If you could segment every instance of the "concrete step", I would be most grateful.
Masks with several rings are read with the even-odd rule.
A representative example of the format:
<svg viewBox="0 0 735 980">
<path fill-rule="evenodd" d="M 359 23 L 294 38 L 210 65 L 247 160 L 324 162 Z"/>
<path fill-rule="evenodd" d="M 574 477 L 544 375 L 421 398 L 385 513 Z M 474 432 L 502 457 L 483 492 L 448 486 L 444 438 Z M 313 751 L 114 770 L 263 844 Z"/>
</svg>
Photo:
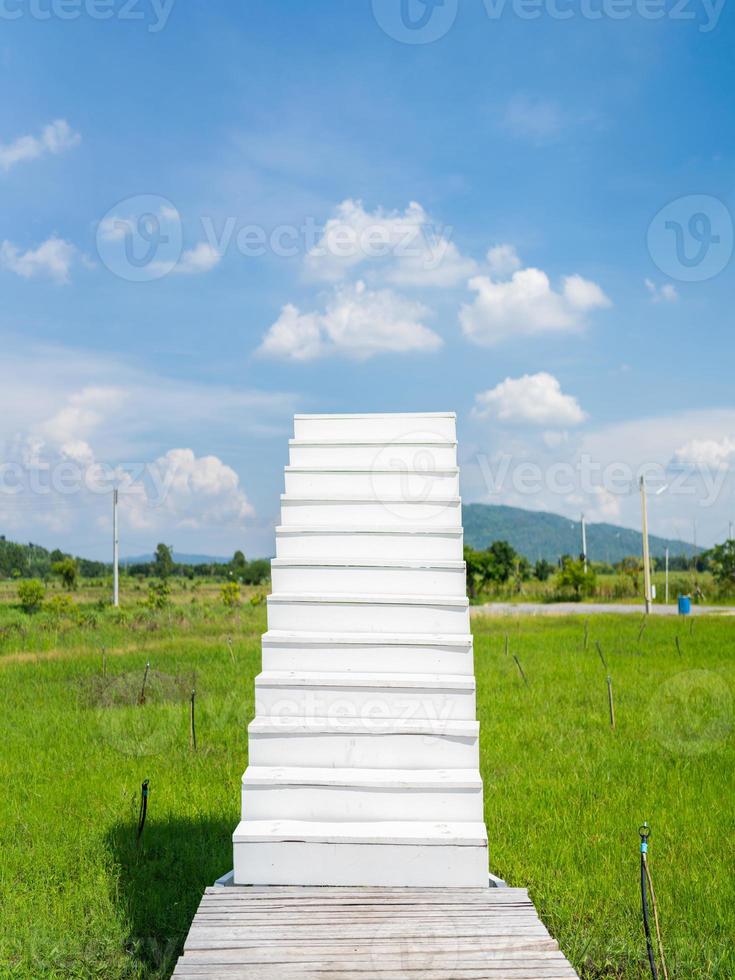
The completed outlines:
<svg viewBox="0 0 735 980">
<path fill-rule="evenodd" d="M 291 820 L 277 821 L 245 821 L 239 824 L 233 835 L 234 853 L 234 883 L 241 885 L 316 885 L 386 887 L 488 887 L 487 833 L 482 822 L 462 823 L 427 821 L 324 823 Z"/>
<path fill-rule="evenodd" d="M 457 466 L 457 444 L 443 439 L 427 439 L 421 442 L 394 441 L 387 444 L 379 441 L 350 441 L 330 440 L 312 441 L 292 439 L 289 443 L 289 462 L 294 467 L 357 467 L 369 469 L 376 467 L 417 471 L 442 469 Z"/>
<path fill-rule="evenodd" d="M 445 636 L 430 634 L 310 633 L 294 631 L 269 630 L 262 638 L 262 665 L 264 671 L 389 672 L 444 674 L 473 674 L 472 638 L 470 634 Z"/>
<path fill-rule="evenodd" d="M 440 726 L 428 719 L 404 720 L 366 718 L 362 719 L 334 718 L 255 718 L 248 727 L 249 763 L 257 767 L 289 766 L 327 768 L 416 769 L 479 769 L 479 724 L 475 721 L 442 722 Z"/>
<path fill-rule="evenodd" d="M 313 468 L 286 466 L 285 471 L 285 490 L 288 495 L 310 497 L 323 497 L 330 498 L 336 496 L 405 500 L 410 502 L 455 497 L 459 495 L 459 471 L 457 467 L 442 469 L 428 469 L 418 472 L 398 468 L 388 469 L 376 467 L 370 468 Z"/>
<path fill-rule="evenodd" d="M 281 525 L 276 528 L 276 553 L 279 558 L 368 558 L 394 560 L 430 560 L 434 561 L 461 560 L 463 553 L 463 532 L 461 527 L 447 527 L 429 526 L 425 524 L 395 527 L 375 526 L 370 528 L 346 525 L 338 528 L 307 526 L 294 524 L 287 526 Z"/>
<path fill-rule="evenodd" d="M 249 766 L 242 778 L 242 819 L 255 820 L 287 819 L 310 821 L 363 821 L 420 820 L 428 812 L 437 820 L 460 822 L 481 821 L 483 814 L 482 782 L 478 770 L 456 769 L 426 769 L 417 771 L 402 769 L 287 767 L 261 767 Z"/>
<path fill-rule="evenodd" d="M 348 442 L 366 440 L 373 440 L 389 443 L 393 441 L 422 441 L 426 439 L 456 441 L 456 413 L 412 413 L 299 415 L 294 416 L 294 438 L 298 440 L 343 440 Z"/>
<path fill-rule="evenodd" d="M 306 558 L 296 559 L 277 558 L 271 561 L 272 585 L 274 593 L 325 592 L 329 593 L 418 595 L 423 596 L 453 596 L 464 597 L 466 593 L 466 570 L 464 561 L 441 562 L 357 559 L 351 562 L 346 559 L 326 559 L 318 561 Z"/>
<path fill-rule="evenodd" d="M 467 675 L 426 674 L 264 671 L 255 678 L 255 704 L 257 718 L 273 720 L 296 717 L 304 719 L 325 718 L 346 718 L 351 720 L 376 719 L 429 719 L 434 723 L 437 736 L 443 732 L 443 723 L 475 719 L 475 678 Z"/>
<path fill-rule="evenodd" d="M 377 500 L 373 497 L 356 497 L 344 496 L 318 497 L 294 496 L 285 493 L 281 497 L 281 525 L 301 525 L 332 528 L 357 526 L 362 528 L 404 526 L 408 524 L 417 524 L 429 527 L 461 527 L 461 498 L 454 496 L 444 499 L 412 500 L 399 497 Z"/>
<path fill-rule="evenodd" d="M 270 629 L 308 632 L 413 633 L 468 634 L 469 630 L 469 605 L 466 598 L 455 596 L 422 597 L 406 595 L 311 593 L 275 593 L 267 597 L 268 611 L 268 624 Z"/>
</svg>

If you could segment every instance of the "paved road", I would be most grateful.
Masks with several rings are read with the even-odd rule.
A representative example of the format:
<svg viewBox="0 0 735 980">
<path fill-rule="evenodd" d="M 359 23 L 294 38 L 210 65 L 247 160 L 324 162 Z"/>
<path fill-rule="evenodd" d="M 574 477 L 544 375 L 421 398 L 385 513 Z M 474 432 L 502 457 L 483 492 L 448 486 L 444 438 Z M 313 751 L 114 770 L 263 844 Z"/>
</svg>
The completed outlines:
<svg viewBox="0 0 735 980">
<path fill-rule="evenodd" d="M 498 602 L 470 607 L 471 616 L 513 616 L 528 615 L 551 616 L 610 614 L 644 614 L 643 604 L 618 604 L 562 602 L 556 603 L 507 603 Z M 735 607 L 692 605 L 691 610 L 693 616 L 707 615 L 735 616 Z M 676 604 L 662 605 L 654 604 L 652 608 L 652 615 L 675 616 L 679 613 Z"/>
</svg>

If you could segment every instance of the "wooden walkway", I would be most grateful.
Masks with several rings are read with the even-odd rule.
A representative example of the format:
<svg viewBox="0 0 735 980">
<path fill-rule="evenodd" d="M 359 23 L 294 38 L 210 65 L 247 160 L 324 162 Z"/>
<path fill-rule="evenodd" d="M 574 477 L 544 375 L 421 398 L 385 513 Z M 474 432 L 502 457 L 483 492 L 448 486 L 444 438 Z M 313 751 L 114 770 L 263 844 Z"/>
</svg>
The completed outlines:
<svg viewBox="0 0 735 980">
<path fill-rule="evenodd" d="M 177 980 L 200 978 L 208 980 L 288 980 L 320 978 L 327 980 L 531 980 L 567 980 L 578 977 L 538 917 L 525 889 L 506 888 L 440 889 L 269 887 L 208 887 L 197 912 L 173 977 Z"/>
</svg>

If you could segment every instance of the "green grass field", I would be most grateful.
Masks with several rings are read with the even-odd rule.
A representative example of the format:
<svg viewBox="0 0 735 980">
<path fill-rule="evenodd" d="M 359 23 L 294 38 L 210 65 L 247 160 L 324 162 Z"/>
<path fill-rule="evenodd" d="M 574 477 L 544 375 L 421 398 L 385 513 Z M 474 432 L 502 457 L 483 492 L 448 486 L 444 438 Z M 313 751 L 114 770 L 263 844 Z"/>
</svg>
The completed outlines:
<svg viewBox="0 0 735 980">
<path fill-rule="evenodd" d="M 113 611 L 97 611 L 80 625 L 21 613 L 7 604 L 0 605 L 0 694 L 2 734 L 0 825 L 0 976 L 9 978 L 168 977 L 204 888 L 231 866 L 231 833 L 239 818 L 239 781 L 247 761 L 246 725 L 253 712 L 253 679 L 260 667 L 259 636 L 266 624 L 263 605 L 228 611 L 200 593 L 193 604 L 188 594 L 169 610 L 153 613 L 131 606 L 118 621 Z M 640 633 L 641 617 L 596 618 L 475 620 L 478 697 L 491 869 L 512 884 L 527 886 L 544 920 L 584 978 L 644 978 L 647 974 L 639 911 L 637 826 L 646 818 L 652 824 L 651 860 L 671 978 L 732 978 L 735 974 L 735 936 L 733 691 L 735 686 L 732 623 L 708 618 L 691 621 L 653 619 Z M 150 778 L 150 806 L 141 848 L 135 846 L 142 779 Z M 609 724 L 605 670 L 595 647 L 598 641 L 609 666 L 615 691 L 616 730 Z M 196 683 L 198 753 L 189 748 L 188 696 Z M 145 705 L 137 704 L 147 659 L 151 664 Z M 525 686 L 512 655 L 517 655 L 529 682 Z"/>
</svg>

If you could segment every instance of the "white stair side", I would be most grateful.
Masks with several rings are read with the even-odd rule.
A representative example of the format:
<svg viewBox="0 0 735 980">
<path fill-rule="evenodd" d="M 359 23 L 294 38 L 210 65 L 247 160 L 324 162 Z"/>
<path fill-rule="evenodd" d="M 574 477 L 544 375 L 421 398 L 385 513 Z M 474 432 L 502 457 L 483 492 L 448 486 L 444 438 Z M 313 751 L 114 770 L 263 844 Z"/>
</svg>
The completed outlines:
<svg viewBox="0 0 735 980">
<path fill-rule="evenodd" d="M 299 497 L 283 494 L 281 498 L 281 525 L 303 525 L 333 528 L 353 526 L 374 527 L 393 527 L 408 524 L 422 524 L 428 527 L 461 527 L 461 501 L 459 497 L 414 501 L 402 498 L 377 500 L 373 498 L 347 497 L 318 498 L 314 497 Z"/>
<path fill-rule="evenodd" d="M 466 770 L 324 769 L 309 767 L 290 767 L 274 768 L 249 766 L 242 779 L 242 819 L 254 820 L 353 821 L 360 822 L 402 820 L 417 821 L 430 812 L 434 819 L 453 822 L 477 822 L 483 817 L 482 781 L 477 771 Z"/>
<path fill-rule="evenodd" d="M 298 766 L 323 768 L 424 769 L 479 769 L 479 724 L 475 721 L 445 722 L 439 736 L 433 731 L 434 723 L 426 720 L 413 720 L 321 718 L 292 718 L 270 719 L 256 717 L 248 727 L 249 763 L 256 767 Z"/>
<path fill-rule="evenodd" d="M 270 630 L 262 637 L 262 665 L 264 671 L 300 671 L 389 672 L 397 670 L 404 673 L 459 674 L 473 675 L 472 636 L 447 636 L 415 634 L 394 634 L 310 633 Z"/>
<path fill-rule="evenodd" d="M 234 856 L 234 883 L 238 885 L 314 885 L 388 887 L 487 887 L 488 875 L 487 834 L 483 823 L 412 822 L 338 823 L 317 824 L 297 821 L 246 821 L 241 822 L 233 834 Z"/>
<path fill-rule="evenodd" d="M 393 674 L 328 672 L 292 672 L 264 671 L 255 678 L 255 705 L 257 718 L 277 720 L 288 717 L 313 718 L 347 718 L 351 720 L 428 719 L 433 723 L 436 736 L 441 735 L 447 722 L 476 719 L 475 678 L 465 675 Z"/>
<path fill-rule="evenodd" d="M 285 493 L 293 496 L 330 498 L 336 496 L 405 500 L 410 502 L 452 498 L 459 495 L 459 468 L 424 470 L 419 472 L 402 469 L 314 468 L 287 466 L 285 470 Z"/>
<path fill-rule="evenodd" d="M 297 414 L 294 418 L 294 438 L 301 440 L 374 440 L 389 443 L 395 440 L 408 441 L 430 439 L 456 441 L 456 413 L 397 413 L 375 414 Z"/>
<path fill-rule="evenodd" d="M 308 441 L 292 439 L 289 443 L 289 462 L 294 467 L 357 467 L 371 469 L 377 466 L 421 471 L 450 468 L 457 465 L 457 443 L 441 440 L 426 440 L 422 442 L 392 442 L 387 444 L 375 441 L 360 442 L 320 441 Z"/>
<path fill-rule="evenodd" d="M 372 632 L 464 634 L 469 633 L 469 605 L 466 599 L 452 596 L 426 598 L 408 595 L 373 595 L 274 593 L 267 598 L 269 628 L 277 630 L 296 630 L 308 632 Z"/>
<path fill-rule="evenodd" d="M 461 560 L 463 553 L 463 532 L 461 528 L 431 527 L 424 525 L 405 526 L 388 528 L 347 526 L 340 528 L 317 527 L 300 525 L 284 526 L 276 527 L 276 553 L 279 558 L 360 558 L 422 560 Z"/>
<path fill-rule="evenodd" d="M 440 563 L 397 561 L 387 562 L 364 560 L 341 560 L 279 559 L 271 561 L 272 588 L 275 593 L 317 593 L 382 594 L 465 597 L 466 593 L 466 571 L 464 562 L 446 562 Z"/>
</svg>

